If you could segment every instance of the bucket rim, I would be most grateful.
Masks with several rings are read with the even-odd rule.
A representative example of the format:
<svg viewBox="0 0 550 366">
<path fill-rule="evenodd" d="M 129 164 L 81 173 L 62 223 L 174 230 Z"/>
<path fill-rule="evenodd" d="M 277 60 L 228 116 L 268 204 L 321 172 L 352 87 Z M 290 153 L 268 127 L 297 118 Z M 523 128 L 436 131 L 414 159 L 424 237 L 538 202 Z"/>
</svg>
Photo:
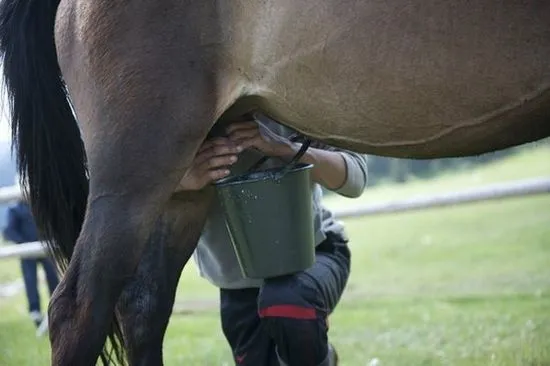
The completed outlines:
<svg viewBox="0 0 550 366">
<path fill-rule="evenodd" d="M 273 174 L 279 172 L 287 167 L 283 166 L 281 167 L 270 168 L 265 170 L 249 172 L 242 174 L 234 176 L 223 178 L 213 183 L 216 187 L 223 187 L 246 184 L 268 180 L 273 179 Z M 313 167 L 313 164 L 307 163 L 298 163 L 289 170 L 286 174 L 297 172 L 310 169 Z"/>
</svg>

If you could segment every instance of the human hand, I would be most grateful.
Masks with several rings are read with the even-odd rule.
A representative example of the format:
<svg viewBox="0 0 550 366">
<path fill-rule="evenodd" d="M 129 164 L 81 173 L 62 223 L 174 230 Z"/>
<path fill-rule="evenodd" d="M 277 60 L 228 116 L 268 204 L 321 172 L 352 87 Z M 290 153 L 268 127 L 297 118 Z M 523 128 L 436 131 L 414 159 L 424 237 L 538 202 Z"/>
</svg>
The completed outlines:
<svg viewBox="0 0 550 366">
<path fill-rule="evenodd" d="M 249 121 L 245 122 L 239 122 L 231 124 L 226 131 L 230 140 L 235 144 L 243 149 L 254 148 L 268 156 L 275 157 L 287 157 L 292 156 L 297 152 L 295 144 L 285 137 L 279 136 L 263 125 L 254 121 Z"/>
<path fill-rule="evenodd" d="M 227 138 L 223 137 L 219 137 L 205 141 L 198 151 L 191 166 L 180 182 L 177 189 L 179 191 L 185 190 L 190 191 L 200 190 L 214 181 L 224 178 L 230 174 L 229 167 L 238 160 L 237 155 L 244 149 Z"/>
</svg>

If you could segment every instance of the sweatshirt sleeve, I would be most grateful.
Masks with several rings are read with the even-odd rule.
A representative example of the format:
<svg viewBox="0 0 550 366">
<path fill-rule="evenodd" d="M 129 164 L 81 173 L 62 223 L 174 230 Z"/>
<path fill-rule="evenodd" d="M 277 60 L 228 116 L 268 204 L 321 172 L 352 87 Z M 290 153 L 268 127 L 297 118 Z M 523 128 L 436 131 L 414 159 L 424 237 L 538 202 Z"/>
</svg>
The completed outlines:
<svg viewBox="0 0 550 366">
<path fill-rule="evenodd" d="M 341 149 L 326 145 L 315 140 L 311 145 L 312 147 L 329 151 L 341 154 L 345 162 L 346 168 L 346 178 L 342 185 L 336 189 L 332 189 L 332 191 L 345 197 L 354 198 L 361 196 L 367 185 L 368 181 L 367 154 L 361 154 L 347 150 Z"/>
<path fill-rule="evenodd" d="M 334 192 L 346 197 L 353 198 L 359 197 L 364 191 L 367 185 L 368 179 L 367 156 L 365 155 L 343 150 L 334 150 L 343 156 L 346 166 L 346 178 L 343 184 L 338 188 L 333 190 Z"/>
</svg>

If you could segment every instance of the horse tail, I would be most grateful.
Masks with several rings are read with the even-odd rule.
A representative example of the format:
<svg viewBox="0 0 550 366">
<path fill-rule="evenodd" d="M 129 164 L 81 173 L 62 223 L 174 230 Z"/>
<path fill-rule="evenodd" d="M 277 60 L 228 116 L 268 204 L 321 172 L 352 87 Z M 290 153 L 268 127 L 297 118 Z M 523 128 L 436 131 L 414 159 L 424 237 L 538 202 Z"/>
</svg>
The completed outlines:
<svg viewBox="0 0 550 366">
<path fill-rule="evenodd" d="M 85 149 L 58 62 L 54 37 L 55 17 L 60 0 L 3 0 L 0 5 L 0 57 L 3 61 L 3 77 L 7 91 L 12 133 L 12 150 L 16 150 L 16 162 L 21 184 L 28 199 L 42 239 L 46 244 L 58 268 L 64 273 L 67 268 L 83 223 L 87 203 L 89 186 Z M 116 357 L 120 360 L 122 356 L 114 334 L 121 340 L 120 328 L 116 320 L 109 335 Z M 104 350 L 100 358 L 106 363 L 112 359 Z"/>
<path fill-rule="evenodd" d="M 57 59 L 54 37 L 54 23 L 59 0 L 3 0 L 0 9 L 0 56 L 3 61 L 3 75 L 7 90 L 11 114 L 12 146 L 16 148 L 17 167 L 21 182 L 27 183 L 24 187 L 41 233 L 60 269 L 65 270 L 70 259 L 83 222 L 88 193 L 88 184 L 85 152 L 79 129 L 70 104 Z"/>
</svg>

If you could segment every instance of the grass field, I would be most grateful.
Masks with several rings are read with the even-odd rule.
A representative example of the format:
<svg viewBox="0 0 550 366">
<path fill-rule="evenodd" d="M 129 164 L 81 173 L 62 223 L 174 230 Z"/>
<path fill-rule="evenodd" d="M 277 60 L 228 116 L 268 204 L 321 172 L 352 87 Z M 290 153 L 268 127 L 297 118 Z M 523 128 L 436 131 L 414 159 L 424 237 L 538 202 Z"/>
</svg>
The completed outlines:
<svg viewBox="0 0 550 366">
<path fill-rule="evenodd" d="M 338 349 L 343 366 L 369 365 L 375 357 L 381 365 L 550 365 L 550 196 L 535 196 L 382 216 L 346 220 L 353 254 L 352 273 L 347 291 L 331 320 L 330 338 Z M 166 365 L 232 365 L 231 358 L 219 326 L 215 288 L 197 276 L 195 266 L 189 265 L 184 272 L 177 295 L 177 311 L 172 318 L 165 341 Z M 550 147 L 540 147 L 496 163 L 456 175 L 448 174 L 435 180 L 414 182 L 405 186 L 381 186 L 352 201 L 332 197 L 326 202 L 332 207 L 405 197 L 416 194 L 463 189 L 482 184 L 540 176 L 550 176 Z M 27 319 L 23 293 L 13 297 L 0 299 L 0 366 L 47 365 L 50 360 L 47 339 L 35 339 L 33 326 Z M 0 261 L 0 284 L 18 277 L 17 261 Z"/>
</svg>

